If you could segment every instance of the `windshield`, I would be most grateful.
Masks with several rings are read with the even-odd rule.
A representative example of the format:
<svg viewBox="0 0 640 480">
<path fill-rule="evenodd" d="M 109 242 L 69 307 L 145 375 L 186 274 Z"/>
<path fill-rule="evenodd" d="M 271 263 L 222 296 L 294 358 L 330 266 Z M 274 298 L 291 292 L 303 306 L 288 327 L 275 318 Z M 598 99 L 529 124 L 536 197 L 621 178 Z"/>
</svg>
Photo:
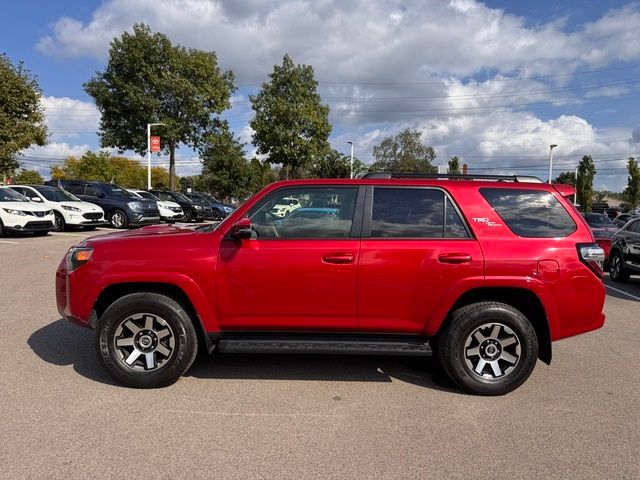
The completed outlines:
<svg viewBox="0 0 640 480">
<path fill-rule="evenodd" d="M 609 217 L 603 214 L 590 213 L 585 215 L 585 219 L 590 226 L 597 226 L 604 227 L 613 226 L 613 224 Z"/>
<path fill-rule="evenodd" d="M 36 190 L 46 199 L 53 202 L 72 201 L 82 201 L 77 197 L 72 194 L 64 190 L 53 187 L 34 187 L 35 191 Z"/>
<path fill-rule="evenodd" d="M 0 202 L 27 202 L 28 199 L 14 191 L 9 188 L 0 188 Z"/>
<path fill-rule="evenodd" d="M 120 196 L 132 198 L 137 198 L 136 195 L 135 195 L 128 191 L 116 185 L 105 185 L 105 188 L 108 189 L 113 196 Z"/>
<path fill-rule="evenodd" d="M 159 201 L 160 199 L 156 197 L 152 194 L 148 192 L 143 191 L 139 191 L 137 192 L 136 192 L 140 197 L 148 199 L 155 201 Z"/>
<path fill-rule="evenodd" d="M 181 202 L 192 203 L 193 203 L 193 201 L 181 193 L 179 192 L 174 192 L 170 194 L 177 200 Z"/>
</svg>

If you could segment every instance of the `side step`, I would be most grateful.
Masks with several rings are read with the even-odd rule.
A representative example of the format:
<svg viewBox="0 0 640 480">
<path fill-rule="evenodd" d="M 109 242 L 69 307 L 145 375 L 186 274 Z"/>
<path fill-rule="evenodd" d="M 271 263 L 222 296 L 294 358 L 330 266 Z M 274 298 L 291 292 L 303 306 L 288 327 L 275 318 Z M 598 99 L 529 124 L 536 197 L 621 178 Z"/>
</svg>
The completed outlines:
<svg viewBox="0 0 640 480">
<path fill-rule="evenodd" d="M 432 351 L 426 337 L 418 336 L 383 335 L 371 335 L 367 336 L 348 334 L 342 335 L 312 334 L 261 334 L 244 333 L 225 333 L 219 338 L 215 350 L 226 353 L 288 353 L 333 354 L 417 356 L 432 356 Z"/>
</svg>

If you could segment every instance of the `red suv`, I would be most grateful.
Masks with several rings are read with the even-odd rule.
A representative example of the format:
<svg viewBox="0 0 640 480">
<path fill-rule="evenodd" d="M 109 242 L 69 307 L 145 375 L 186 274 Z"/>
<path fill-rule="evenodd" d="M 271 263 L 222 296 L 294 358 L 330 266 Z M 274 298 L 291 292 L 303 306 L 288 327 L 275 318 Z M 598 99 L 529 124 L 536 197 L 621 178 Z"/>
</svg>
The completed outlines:
<svg viewBox="0 0 640 480">
<path fill-rule="evenodd" d="M 96 348 L 103 365 L 117 380 L 132 387 L 157 387 L 174 383 L 191 365 L 199 348 L 229 352 L 357 353 L 429 356 L 434 353 L 455 383 L 468 392 L 487 395 L 505 394 L 521 385 L 531 373 L 538 358 L 550 363 L 552 341 L 602 327 L 604 291 L 601 264 L 605 257 L 584 220 L 564 196 L 574 193 L 571 187 L 530 182 L 520 177 L 417 176 L 379 173 L 360 179 L 282 181 L 268 186 L 220 223 L 196 227 L 162 226 L 92 237 L 71 248 L 59 267 L 56 282 L 58 311 L 69 320 L 96 330 Z M 308 214 L 291 221 L 273 215 L 273 207 L 292 197 L 312 213 L 332 210 L 332 215 Z"/>
</svg>

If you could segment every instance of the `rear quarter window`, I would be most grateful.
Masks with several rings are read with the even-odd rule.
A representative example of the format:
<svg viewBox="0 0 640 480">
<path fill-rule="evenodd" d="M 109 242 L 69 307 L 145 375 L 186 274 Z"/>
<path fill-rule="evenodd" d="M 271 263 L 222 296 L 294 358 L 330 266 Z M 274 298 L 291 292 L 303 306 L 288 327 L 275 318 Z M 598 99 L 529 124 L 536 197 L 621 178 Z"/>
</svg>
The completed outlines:
<svg viewBox="0 0 640 480">
<path fill-rule="evenodd" d="M 550 238 L 565 237 L 575 232 L 577 227 L 572 218 L 555 196 L 549 192 L 542 190 L 502 188 L 483 188 L 479 191 L 513 233 L 521 237 L 538 238 Z"/>
</svg>

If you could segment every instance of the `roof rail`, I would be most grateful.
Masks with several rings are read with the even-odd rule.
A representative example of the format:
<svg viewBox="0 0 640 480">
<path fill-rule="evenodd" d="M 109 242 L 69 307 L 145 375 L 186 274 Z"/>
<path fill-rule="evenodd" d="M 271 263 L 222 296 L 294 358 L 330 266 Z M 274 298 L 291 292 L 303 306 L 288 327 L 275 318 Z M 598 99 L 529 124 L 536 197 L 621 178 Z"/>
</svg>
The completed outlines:
<svg viewBox="0 0 640 480">
<path fill-rule="evenodd" d="M 480 174 L 447 174 L 429 173 L 397 172 L 370 172 L 365 174 L 360 178 L 367 179 L 382 179 L 403 178 L 447 179 L 470 180 L 489 180 L 534 183 L 544 183 L 539 178 L 534 176 L 512 175 Z"/>
</svg>

